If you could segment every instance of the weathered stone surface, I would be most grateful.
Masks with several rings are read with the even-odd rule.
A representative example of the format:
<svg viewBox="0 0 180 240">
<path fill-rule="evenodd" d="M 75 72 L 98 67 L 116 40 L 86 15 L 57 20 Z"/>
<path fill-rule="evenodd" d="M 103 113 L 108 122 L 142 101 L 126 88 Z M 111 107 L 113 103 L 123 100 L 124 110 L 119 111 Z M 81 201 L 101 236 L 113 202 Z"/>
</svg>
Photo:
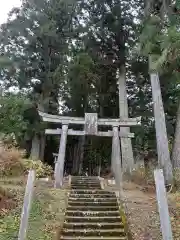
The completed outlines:
<svg viewBox="0 0 180 240">
<path fill-rule="evenodd" d="M 164 240 L 169 239 L 167 240 L 171 240 L 173 239 L 171 225 L 170 217 L 168 208 L 167 193 L 166 195 L 165 183 L 163 173 L 164 172 L 160 169 L 158 169 L 154 171 L 155 182 L 156 186 L 156 191 L 158 206 L 160 217 L 161 228 L 163 239 Z"/>
<path fill-rule="evenodd" d="M 68 207 L 66 212 L 64 224 L 63 226 L 61 239 L 67 239 L 71 240 L 76 239 L 84 239 L 88 240 L 93 239 L 102 239 L 111 240 L 109 239 L 118 240 L 127 240 L 127 236 L 124 227 L 121 217 L 119 214 L 119 208 L 117 200 L 115 193 L 106 191 L 100 189 L 100 182 L 98 177 L 80 177 L 72 177 L 72 189 L 70 193 L 68 203 Z M 96 184 L 96 188 L 90 190 L 86 190 L 80 186 L 87 186 L 87 189 L 95 184 Z M 79 188 L 79 190 L 76 189 Z"/>
<path fill-rule="evenodd" d="M 162 168 L 164 172 L 164 176 L 167 183 L 172 183 L 173 177 L 172 169 L 172 165 L 170 159 L 169 149 L 168 142 L 166 126 L 164 109 L 162 99 L 159 77 L 157 73 L 151 73 L 150 75 L 152 90 L 153 103 L 155 122 L 156 134 L 157 146 L 158 156 L 158 160 L 160 168 Z"/>
<path fill-rule="evenodd" d="M 121 118 L 113 119 L 98 119 L 97 124 L 101 126 L 105 125 L 106 126 L 136 126 L 141 125 L 141 117 L 134 118 L 122 117 Z M 85 118 L 71 117 L 67 117 L 63 116 L 53 115 L 41 112 L 42 111 L 39 111 L 39 115 L 42 117 L 43 121 L 48 122 L 56 123 L 71 124 L 80 124 L 84 125 L 85 123 Z"/>
<path fill-rule="evenodd" d="M 64 166 L 65 157 L 66 147 L 67 137 L 68 129 L 68 125 L 63 125 L 62 128 L 62 132 L 60 140 L 59 150 L 58 157 L 55 167 L 55 187 L 58 188 L 62 187 L 63 182 Z"/>
<path fill-rule="evenodd" d="M 97 113 L 85 113 L 85 124 L 84 126 L 85 134 L 90 135 L 96 135 L 98 131 L 98 123 L 97 125 L 98 118 Z"/>
<path fill-rule="evenodd" d="M 35 179 L 35 172 L 34 170 L 30 170 L 28 176 L 28 178 L 25 193 L 23 206 L 22 210 L 20 226 L 18 238 L 18 240 L 25 240 L 26 238 L 27 231 L 28 227 L 28 222 L 30 211 L 30 209 L 32 201 L 33 192 Z"/>
</svg>

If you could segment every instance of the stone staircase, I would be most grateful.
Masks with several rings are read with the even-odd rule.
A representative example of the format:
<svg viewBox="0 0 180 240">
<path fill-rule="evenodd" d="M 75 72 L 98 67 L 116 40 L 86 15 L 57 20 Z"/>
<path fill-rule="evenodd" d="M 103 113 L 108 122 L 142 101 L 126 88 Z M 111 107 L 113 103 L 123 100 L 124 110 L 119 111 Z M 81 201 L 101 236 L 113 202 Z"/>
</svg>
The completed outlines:
<svg viewBox="0 0 180 240">
<path fill-rule="evenodd" d="M 119 208 L 117 200 L 115 193 L 107 191 L 101 190 L 100 182 L 97 177 L 82 177 L 72 177 L 71 185 L 71 189 L 68 201 L 68 206 L 66 212 L 65 219 L 60 239 L 67 240 L 75 240 L 73 239 L 81 240 L 97 240 L 101 239 L 108 240 L 128 240 L 126 232 L 125 234 L 124 226 L 122 220 L 120 216 Z"/>
</svg>

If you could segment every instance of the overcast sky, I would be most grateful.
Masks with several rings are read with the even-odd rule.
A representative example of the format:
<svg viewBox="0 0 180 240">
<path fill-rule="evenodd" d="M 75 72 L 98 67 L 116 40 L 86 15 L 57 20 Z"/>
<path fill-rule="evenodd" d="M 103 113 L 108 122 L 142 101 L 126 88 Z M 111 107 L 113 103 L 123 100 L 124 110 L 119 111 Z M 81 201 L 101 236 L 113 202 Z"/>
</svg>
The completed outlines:
<svg viewBox="0 0 180 240">
<path fill-rule="evenodd" d="M 1 2 L 0 11 L 0 24 L 4 23 L 5 22 L 6 22 L 9 11 L 14 7 L 17 7 L 21 5 L 21 0 L 1 0 L 0 1 L 3 1 Z"/>
</svg>

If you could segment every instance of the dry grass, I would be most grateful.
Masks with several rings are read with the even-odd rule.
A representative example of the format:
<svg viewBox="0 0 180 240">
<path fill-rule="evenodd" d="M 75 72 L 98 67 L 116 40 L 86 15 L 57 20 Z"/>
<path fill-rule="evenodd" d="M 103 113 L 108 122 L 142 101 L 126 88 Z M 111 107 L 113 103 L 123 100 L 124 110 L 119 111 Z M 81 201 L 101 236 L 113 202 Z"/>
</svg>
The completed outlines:
<svg viewBox="0 0 180 240">
<path fill-rule="evenodd" d="M 49 182 L 43 182 L 42 180 L 38 180 L 39 177 L 44 177 L 51 176 L 53 172 L 51 167 L 44 164 L 40 161 L 34 161 L 30 159 L 24 159 L 25 152 L 13 147 L 1 146 L 0 149 L 0 220 L 0 240 L 8 240 L 17 239 L 20 221 L 25 188 L 27 179 L 27 173 L 29 169 L 35 169 L 37 178 L 35 184 L 35 189 L 33 197 L 29 221 L 29 227 L 27 235 L 27 240 L 47 240 L 56 239 L 56 235 L 64 219 L 64 212 L 66 207 L 67 189 L 61 190 L 52 189 L 54 183 L 50 180 Z"/>
<path fill-rule="evenodd" d="M 25 151 L 16 148 L 12 146 L 11 147 L 3 146 L 4 147 L 0 147 L 0 177 L 13 177 L 22 176 L 26 175 L 29 169 L 35 169 L 36 171 L 36 178 L 41 177 L 52 176 L 53 172 L 52 168 L 39 160 L 24 159 L 25 153 Z"/>
<path fill-rule="evenodd" d="M 132 175 L 130 176 L 129 177 L 130 180 L 135 183 L 139 185 L 145 186 L 146 185 L 154 185 L 154 179 L 153 172 L 154 168 L 150 167 L 152 168 L 145 169 L 142 165 L 141 167 L 137 168 L 132 171 Z M 126 180 L 126 175 L 125 178 Z"/>
<path fill-rule="evenodd" d="M 7 148 L 9 147 L 4 146 L 0 148 L 0 177 L 9 176 L 17 176 L 23 175 L 23 174 L 25 170 L 22 160 L 23 156 L 24 156 L 25 152 L 15 148 L 16 147 Z"/>
<path fill-rule="evenodd" d="M 36 186 L 34 192 L 30 213 L 29 224 L 27 235 L 27 240 L 56 240 L 56 235 L 61 227 L 64 220 L 64 216 L 68 191 L 66 190 L 60 190 L 54 189 L 48 186 L 53 186 L 53 183 L 49 182 L 44 183 L 37 179 Z M 7 180 L 9 179 L 5 177 L 5 182 L 1 181 L 3 188 L 3 196 L 7 193 L 11 196 L 10 198 L 6 197 L 3 202 L 3 207 L 0 212 L 0 240 L 8 240 L 17 239 L 19 227 L 23 201 L 24 196 L 25 182 L 21 179 L 19 182 L 18 178 L 13 178 L 13 182 Z M 9 200 L 14 201 L 15 205 L 9 204 L 7 208 L 6 207 Z M 22 185 L 19 185 L 20 181 Z"/>
<path fill-rule="evenodd" d="M 53 189 L 53 188 L 50 189 L 44 186 L 37 186 L 35 192 L 33 201 L 31 211 L 29 222 L 29 227 L 27 235 L 27 239 L 30 240 L 37 240 L 41 239 L 46 240 L 55 240 L 60 238 L 57 238 L 57 237 L 64 221 L 65 211 L 66 208 L 67 192 L 66 190 Z"/>
</svg>

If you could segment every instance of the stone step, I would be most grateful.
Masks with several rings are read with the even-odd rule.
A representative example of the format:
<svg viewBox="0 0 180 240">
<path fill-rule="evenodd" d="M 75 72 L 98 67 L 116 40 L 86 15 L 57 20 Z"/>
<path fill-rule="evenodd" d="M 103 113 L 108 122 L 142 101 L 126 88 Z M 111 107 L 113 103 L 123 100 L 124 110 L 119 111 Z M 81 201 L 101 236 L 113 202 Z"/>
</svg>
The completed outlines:
<svg viewBox="0 0 180 240">
<path fill-rule="evenodd" d="M 86 180 L 80 179 L 72 179 L 71 182 L 74 183 L 100 183 L 99 179 L 91 179 L 87 180 L 86 178 Z"/>
<path fill-rule="evenodd" d="M 75 207 L 82 206 L 116 206 L 118 207 L 117 199 L 116 201 L 107 201 L 110 199 L 106 199 L 106 203 L 104 200 L 104 202 L 96 201 L 89 201 L 91 202 L 87 201 L 70 201 L 69 199 L 68 204 L 68 206 L 77 206 Z"/>
<path fill-rule="evenodd" d="M 101 187 L 99 186 L 75 186 L 71 185 L 71 189 L 75 189 L 79 190 L 83 189 L 84 190 L 95 189 L 99 189 L 100 191 Z"/>
<path fill-rule="evenodd" d="M 92 195 L 97 194 L 102 195 L 100 194 L 105 195 L 106 195 L 110 196 L 108 195 L 115 196 L 115 194 L 116 193 L 102 190 L 95 190 L 97 189 L 93 190 L 87 190 L 89 189 L 85 190 L 84 189 L 80 190 L 82 189 L 74 190 L 72 188 L 71 193 L 74 194 L 94 194 Z"/>
<path fill-rule="evenodd" d="M 104 198 L 108 199 L 113 198 L 116 196 L 110 195 L 104 195 L 100 194 L 102 195 L 96 194 L 91 195 L 93 194 L 84 194 L 86 195 L 82 194 L 71 194 L 70 193 L 69 198 L 78 198 L 79 200 L 84 199 L 86 199 L 88 201 L 95 198 L 96 199 L 106 199 Z"/>
<path fill-rule="evenodd" d="M 71 182 L 71 184 L 76 185 L 93 185 L 91 186 L 96 185 L 100 185 L 100 182 L 98 181 L 89 182 L 83 181 L 85 182 L 81 181 L 83 182 L 77 181 L 75 182 Z"/>
<path fill-rule="evenodd" d="M 78 236 L 76 237 L 81 236 L 96 236 L 101 238 L 101 236 L 117 236 L 117 237 L 121 236 L 125 236 L 125 233 L 123 228 L 111 229 L 112 230 L 106 229 L 87 229 L 89 228 L 83 229 L 65 229 L 65 227 L 62 231 L 63 236 Z"/>
<path fill-rule="evenodd" d="M 71 193 L 69 194 L 84 195 L 98 195 L 106 197 L 116 197 L 115 193 L 113 192 L 104 191 L 103 193 L 103 191 L 99 189 L 97 190 L 98 189 L 94 190 L 80 189 L 75 190 L 77 189 L 71 189 Z"/>
<path fill-rule="evenodd" d="M 102 222 L 104 223 L 95 222 L 97 223 L 87 222 L 74 222 L 68 223 L 70 222 L 65 222 L 63 226 L 64 228 L 69 229 L 88 229 L 86 228 L 91 229 L 107 229 L 112 230 L 110 229 L 124 228 L 124 227 L 123 223 L 119 222 L 110 223 Z"/>
<path fill-rule="evenodd" d="M 99 186 L 100 187 L 102 186 L 98 183 L 77 183 L 79 184 L 75 183 L 71 183 L 71 187 L 74 186 L 78 187 L 76 186 L 83 187 L 81 186 L 85 187 L 86 186 L 88 190 L 88 187 L 94 187 Z"/>
<path fill-rule="evenodd" d="M 92 202 L 92 203 L 96 202 L 103 203 L 108 201 L 109 202 L 113 202 L 111 203 L 116 202 L 117 202 L 117 198 L 112 198 L 114 197 L 109 198 L 105 198 L 99 197 L 101 198 L 96 198 L 93 196 L 90 198 L 77 198 L 77 197 L 75 198 L 69 197 L 69 200 L 67 201 L 72 202 Z"/>
<path fill-rule="evenodd" d="M 127 240 L 127 237 L 120 237 L 122 236 L 117 237 L 109 236 L 110 237 L 104 236 L 105 237 L 101 236 L 100 238 L 95 236 L 85 237 L 87 236 L 82 236 L 77 238 L 76 236 L 63 236 L 59 239 L 64 240 L 101 240 L 99 239 L 106 240 Z"/>
<path fill-rule="evenodd" d="M 72 189 L 82 190 L 80 189 L 85 190 L 94 189 L 94 190 L 98 189 L 96 190 L 101 190 L 101 186 L 97 185 L 92 186 L 90 185 L 71 185 L 71 189 L 74 190 Z"/>
<path fill-rule="evenodd" d="M 98 179 L 98 176 L 72 176 L 72 179 Z"/>
<path fill-rule="evenodd" d="M 117 222 L 121 222 L 122 220 L 120 216 L 119 215 L 113 216 L 90 216 L 86 215 L 88 216 L 66 216 L 65 218 L 65 222 L 71 222 L 69 223 L 78 222 L 82 222 L 82 223 L 87 222 L 98 223 L 96 222 L 101 223 L 113 223 L 119 221 Z"/>
<path fill-rule="evenodd" d="M 102 239 L 109 240 L 127 240 L 127 238 L 121 216 L 120 215 L 119 208 L 115 192 L 106 191 L 102 190 L 99 179 L 96 177 L 73 176 L 71 179 L 71 189 L 70 193 L 68 197 L 68 206 L 66 210 L 65 218 L 62 231 L 62 235 L 60 239 L 65 240 L 98 240 Z"/>
<path fill-rule="evenodd" d="M 84 183 L 95 183 L 93 182 L 98 183 L 100 183 L 99 179 L 95 178 L 88 179 L 82 178 L 84 179 L 80 178 L 82 179 L 78 178 L 80 179 L 76 178 L 77 179 L 72 178 L 71 181 L 71 183 L 75 183 L 79 182 Z"/>
<path fill-rule="evenodd" d="M 111 216 L 115 216 L 118 217 L 119 215 L 119 211 L 115 210 L 116 211 L 91 211 L 85 210 L 87 211 L 75 210 L 67 210 L 66 212 L 66 216 L 82 216 L 80 217 L 87 216 L 91 217 L 94 216 L 109 216 L 107 217 Z"/>
<path fill-rule="evenodd" d="M 73 183 L 75 182 L 71 183 L 71 186 L 93 186 L 91 187 L 96 186 L 101 186 L 100 183 L 96 182 L 98 183 L 93 182 L 95 183 L 84 183 L 86 182 L 78 183 Z"/>
<path fill-rule="evenodd" d="M 65 229 L 65 227 L 62 231 L 62 235 L 65 236 L 78 236 L 76 237 L 83 236 L 96 236 L 101 238 L 101 236 L 117 236 L 117 237 L 121 236 L 125 236 L 125 233 L 123 228 L 111 229 L 112 230 L 106 229 L 90 229 L 86 228 L 82 229 Z"/>
<path fill-rule="evenodd" d="M 75 183 L 73 184 L 78 183 L 99 183 L 101 182 L 97 179 L 84 180 L 80 179 L 74 179 L 70 181 L 72 182 L 70 183 Z"/>
<path fill-rule="evenodd" d="M 95 206 L 68 206 L 67 208 L 68 212 L 69 210 L 72 211 L 80 210 L 83 211 L 112 211 L 117 210 L 119 209 L 118 205 L 114 206 L 100 206 L 102 205 L 98 206 L 99 205 Z"/>
<path fill-rule="evenodd" d="M 96 177 L 89 178 L 85 177 L 81 178 L 75 177 L 77 178 L 73 177 L 71 179 L 72 182 L 80 181 L 83 182 L 91 182 L 89 181 L 95 182 L 93 181 L 99 182 L 100 180 Z"/>
<path fill-rule="evenodd" d="M 116 197 L 115 194 L 84 194 L 70 193 L 69 198 L 76 198 L 83 199 L 81 198 L 86 199 L 90 199 L 94 198 L 98 199 L 96 198 L 100 199 L 109 198 L 114 198 Z"/>
</svg>

